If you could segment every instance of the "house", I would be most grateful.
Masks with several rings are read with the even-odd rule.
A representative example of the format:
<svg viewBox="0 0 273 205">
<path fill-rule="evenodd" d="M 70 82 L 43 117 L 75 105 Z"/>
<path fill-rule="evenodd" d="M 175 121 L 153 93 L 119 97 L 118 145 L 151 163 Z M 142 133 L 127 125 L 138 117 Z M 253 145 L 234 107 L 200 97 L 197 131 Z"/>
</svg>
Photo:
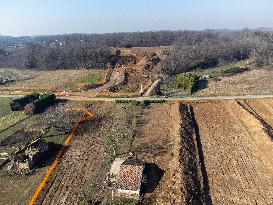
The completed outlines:
<svg viewBox="0 0 273 205">
<path fill-rule="evenodd" d="M 137 199 L 140 197 L 141 193 L 141 188 L 144 182 L 145 176 L 144 178 L 145 161 L 130 158 L 126 159 L 118 158 L 113 162 L 108 178 L 108 187 L 112 188 L 116 196 L 123 197 L 135 198 Z"/>
</svg>

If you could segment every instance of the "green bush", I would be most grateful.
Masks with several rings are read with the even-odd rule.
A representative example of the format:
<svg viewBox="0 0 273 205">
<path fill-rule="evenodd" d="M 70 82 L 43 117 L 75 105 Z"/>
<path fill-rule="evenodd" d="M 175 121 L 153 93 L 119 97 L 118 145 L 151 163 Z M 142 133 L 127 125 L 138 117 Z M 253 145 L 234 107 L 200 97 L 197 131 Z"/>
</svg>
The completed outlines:
<svg viewBox="0 0 273 205">
<path fill-rule="evenodd" d="M 184 73 L 180 75 L 177 78 L 177 84 L 178 88 L 182 88 L 189 91 L 192 94 L 196 88 L 198 84 L 198 80 L 199 80 L 197 75 L 194 73 Z"/>
<path fill-rule="evenodd" d="M 149 106 L 151 104 L 150 100 L 144 100 L 142 101 L 141 101 L 140 105 L 143 106 Z"/>
<path fill-rule="evenodd" d="M 26 113 L 29 114 L 33 114 L 42 113 L 46 108 L 46 107 L 50 106 L 54 104 L 56 100 L 56 98 L 55 94 L 44 94 L 46 95 L 41 95 L 40 98 L 32 103 L 28 104 L 25 108 Z"/>
<path fill-rule="evenodd" d="M 161 104 L 162 103 L 166 103 L 167 101 L 163 99 L 154 99 L 149 101 L 151 102 L 149 103 Z"/>
<path fill-rule="evenodd" d="M 12 100 L 10 103 L 10 107 L 12 111 L 20 111 L 24 109 L 26 105 L 33 102 L 39 98 L 39 94 L 38 93 L 34 93 L 30 95 L 27 95 L 23 97 L 16 99 Z"/>
<path fill-rule="evenodd" d="M 120 99 L 114 101 L 117 103 L 131 103 L 133 101 L 131 100 L 118 100 Z"/>
</svg>

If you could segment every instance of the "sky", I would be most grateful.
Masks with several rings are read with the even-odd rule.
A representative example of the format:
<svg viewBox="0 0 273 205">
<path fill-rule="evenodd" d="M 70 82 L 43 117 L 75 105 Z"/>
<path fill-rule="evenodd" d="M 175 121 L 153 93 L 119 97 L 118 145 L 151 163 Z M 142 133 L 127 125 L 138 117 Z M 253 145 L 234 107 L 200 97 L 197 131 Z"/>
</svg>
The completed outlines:
<svg viewBox="0 0 273 205">
<path fill-rule="evenodd" d="M 98 33 L 121 32 L 150 31 L 161 30 L 192 30 L 215 29 L 237 29 L 267 27 L 273 27 L 273 0 L 0 0 L 0 34 L 5 35 L 19 36 L 26 35 L 42 35 L 72 33 Z"/>
</svg>

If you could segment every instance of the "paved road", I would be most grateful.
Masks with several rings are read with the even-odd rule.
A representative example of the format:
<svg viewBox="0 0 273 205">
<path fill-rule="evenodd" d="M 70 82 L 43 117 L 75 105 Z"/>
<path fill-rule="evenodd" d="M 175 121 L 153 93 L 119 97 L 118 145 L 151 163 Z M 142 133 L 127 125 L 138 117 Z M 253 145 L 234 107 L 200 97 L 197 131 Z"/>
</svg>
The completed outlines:
<svg viewBox="0 0 273 205">
<path fill-rule="evenodd" d="M 199 101 L 228 100 L 235 99 L 233 100 L 248 99 L 258 99 L 269 98 L 273 98 L 273 95 L 245 95 L 241 96 L 222 96 L 202 97 L 185 97 L 177 98 L 172 97 L 168 98 L 158 97 L 139 97 L 125 98 L 117 97 L 113 98 L 107 97 L 94 97 L 74 96 L 56 96 L 60 99 L 72 100 L 79 101 L 101 101 L 112 102 L 118 100 L 130 101 L 131 100 L 141 101 L 146 100 L 156 100 L 175 101 L 182 101 L 180 102 L 187 101 Z M 16 98 L 24 96 L 22 95 L 13 95 L 3 94 L 5 95 L 0 95 L 0 97 L 9 97 Z"/>
</svg>

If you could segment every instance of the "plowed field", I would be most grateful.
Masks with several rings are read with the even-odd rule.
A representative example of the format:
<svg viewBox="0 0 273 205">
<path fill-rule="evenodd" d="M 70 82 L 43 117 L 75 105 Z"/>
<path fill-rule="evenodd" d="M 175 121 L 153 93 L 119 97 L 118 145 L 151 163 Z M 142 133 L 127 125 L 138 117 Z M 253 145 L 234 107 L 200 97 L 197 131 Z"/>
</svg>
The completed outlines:
<svg viewBox="0 0 273 205">
<path fill-rule="evenodd" d="M 261 122 L 234 101 L 226 101 L 224 102 L 198 103 L 193 105 L 193 111 L 197 124 L 202 146 L 202 150 L 204 157 L 204 166 L 208 180 L 208 194 L 213 204 L 238 204 L 242 205 L 257 204 L 273 204 L 273 156 L 272 152 L 273 148 L 273 143 L 270 138 L 266 133 L 264 128 Z"/>
</svg>

